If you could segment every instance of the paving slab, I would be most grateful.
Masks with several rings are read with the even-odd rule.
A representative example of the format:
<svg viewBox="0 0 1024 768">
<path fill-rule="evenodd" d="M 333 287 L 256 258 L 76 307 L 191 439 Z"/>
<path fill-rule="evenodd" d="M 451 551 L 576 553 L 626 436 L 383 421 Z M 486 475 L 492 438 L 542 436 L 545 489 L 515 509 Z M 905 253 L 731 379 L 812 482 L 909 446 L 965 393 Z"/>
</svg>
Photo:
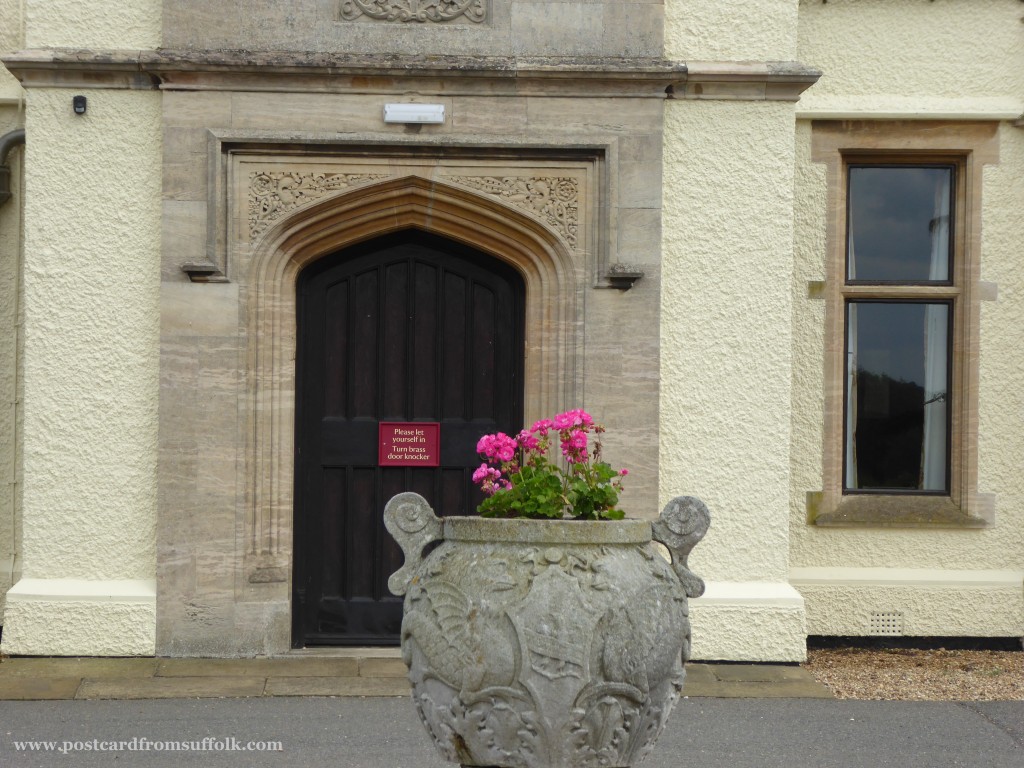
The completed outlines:
<svg viewBox="0 0 1024 768">
<path fill-rule="evenodd" d="M 818 683 L 794 682 L 765 683 L 759 682 L 719 682 L 703 690 L 696 688 L 692 691 L 684 691 L 684 695 L 691 697 L 726 698 L 809 698 L 834 699 L 832 692 L 826 687 Z"/>
<path fill-rule="evenodd" d="M 140 658 L 134 657 L 128 658 L 16 657 L 0 659 L 0 678 L 15 676 L 50 677 L 55 678 L 86 678 L 152 676 L 157 668 L 158 660 L 152 657 Z"/>
<path fill-rule="evenodd" d="M 277 658 L 302 658 L 306 657 L 323 658 L 345 657 L 366 658 L 401 658 L 401 648 L 397 647 L 321 647 L 298 649 L 294 649 L 288 652 L 287 656 Z"/>
<path fill-rule="evenodd" d="M 718 680 L 725 682 L 761 682 L 765 683 L 784 682 L 796 682 L 813 681 L 813 677 L 805 670 L 797 666 L 757 664 L 714 664 L 706 666 Z"/>
<path fill-rule="evenodd" d="M 686 675 L 681 696 L 710 696 L 719 682 L 707 665 L 697 664 L 686 664 Z"/>
<path fill-rule="evenodd" d="M 682 695 L 691 698 L 834 698 L 832 692 L 825 686 L 815 681 L 807 671 L 797 667 L 770 665 L 743 665 L 687 664 L 687 676 Z"/>
<path fill-rule="evenodd" d="M 84 679 L 77 692 L 76 699 L 116 699 L 120 700 L 139 699 L 188 698 L 238 698 L 262 696 L 266 685 L 265 678 L 225 677 L 159 677 L 143 678 L 132 678 Z"/>
<path fill-rule="evenodd" d="M 360 660 L 358 675 L 364 677 L 399 677 L 406 678 L 408 670 L 404 662 L 400 659 L 376 658 L 365 658 Z"/>
<path fill-rule="evenodd" d="M 155 671 L 158 677 L 203 677 L 207 676 L 280 677 L 353 677 L 359 674 L 360 659 L 353 657 L 325 658 L 308 657 L 304 658 L 199 659 L 161 659 Z"/>
<path fill-rule="evenodd" d="M 77 677 L 66 678 L 52 677 L 35 678 L 24 676 L 13 676 L 0 679 L 0 700 L 22 701 L 37 700 L 51 700 L 74 699 L 82 680 Z"/>
<path fill-rule="evenodd" d="M 406 678 L 370 678 L 366 677 L 310 678 L 282 677 L 284 678 L 269 678 L 266 682 L 266 696 L 333 696 L 337 697 L 364 696 L 376 697 L 409 696 L 411 692 L 411 686 Z"/>
</svg>

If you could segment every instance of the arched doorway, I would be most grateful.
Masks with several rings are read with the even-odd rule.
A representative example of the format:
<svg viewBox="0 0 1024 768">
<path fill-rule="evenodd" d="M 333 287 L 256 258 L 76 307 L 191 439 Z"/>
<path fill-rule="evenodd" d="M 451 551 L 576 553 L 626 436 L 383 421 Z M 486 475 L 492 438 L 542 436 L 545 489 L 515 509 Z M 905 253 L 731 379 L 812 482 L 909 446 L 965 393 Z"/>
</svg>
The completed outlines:
<svg viewBox="0 0 1024 768">
<path fill-rule="evenodd" d="M 474 446 L 483 432 L 518 430 L 523 418 L 525 283 L 517 270 L 490 255 L 449 239 L 410 228 L 351 246 L 309 264 L 298 276 L 296 292 L 296 391 L 293 646 L 397 643 L 401 620 L 401 600 L 387 592 L 387 577 L 402 564 L 402 554 L 382 528 L 382 505 L 394 494 L 409 489 L 425 496 L 441 514 L 471 514 L 480 498 L 469 477 L 479 462 Z M 379 422 L 435 422 L 440 425 L 439 467 L 378 466 Z"/>
</svg>

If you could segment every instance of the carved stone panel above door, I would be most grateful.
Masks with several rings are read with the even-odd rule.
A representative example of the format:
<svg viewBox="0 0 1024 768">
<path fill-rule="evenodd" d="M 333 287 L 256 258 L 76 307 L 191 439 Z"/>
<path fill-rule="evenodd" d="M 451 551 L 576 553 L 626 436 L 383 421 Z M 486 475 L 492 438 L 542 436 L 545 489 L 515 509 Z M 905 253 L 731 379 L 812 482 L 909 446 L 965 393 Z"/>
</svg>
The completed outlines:
<svg viewBox="0 0 1024 768">
<path fill-rule="evenodd" d="M 213 4 L 202 0 L 163 0 L 163 47 L 176 50 L 285 51 L 393 55 L 398 54 L 492 56 L 661 58 L 663 38 L 663 4 L 659 2 L 622 2 L 618 0 L 571 0 L 567 2 L 539 2 L 531 0 L 314 0 L 254 4 L 249 0 L 222 0 Z"/>
</svg>

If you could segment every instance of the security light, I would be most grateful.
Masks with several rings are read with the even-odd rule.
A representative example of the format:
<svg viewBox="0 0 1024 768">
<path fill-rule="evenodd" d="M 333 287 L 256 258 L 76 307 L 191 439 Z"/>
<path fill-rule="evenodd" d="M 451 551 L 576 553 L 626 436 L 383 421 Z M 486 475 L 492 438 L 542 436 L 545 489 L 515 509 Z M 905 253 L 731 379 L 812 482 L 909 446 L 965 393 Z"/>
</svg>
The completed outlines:
<svg viewBox="0 0 1024 768">
<path fill-rule="evenodd" d="M 439 124 L 444 122 L 444 115 L 445 109 L 443 104 L 397 103 L 392 103 L 384 105 L 384 122 L 389 123 L 396 123 Z"/>
</svg>

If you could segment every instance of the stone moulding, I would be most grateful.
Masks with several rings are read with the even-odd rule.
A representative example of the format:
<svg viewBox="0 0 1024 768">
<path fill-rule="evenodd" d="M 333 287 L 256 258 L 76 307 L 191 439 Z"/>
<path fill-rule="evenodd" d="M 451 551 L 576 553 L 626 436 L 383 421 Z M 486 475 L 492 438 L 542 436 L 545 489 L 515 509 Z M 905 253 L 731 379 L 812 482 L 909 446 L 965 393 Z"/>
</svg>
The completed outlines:
<svg viewBox="0 0 1024 768">
<path fill-rule="evenodd" d="M 673 99 L 743 101 L 798 101 L 802 93 L 814 84 L 821 77 L 822 72 L 797 62 L 688 62 L 686 76 L 671 87 L 669 97 Z"/>
<path fill-rule="evenodd" d="M 476 176 L 451 176 L 450 180 L 497 198 L 507 203 L 537 216 L 561 234 L 572 248 L 576 248 L 578 244 L 579 214 L 579 183 L 577 179 L 568 177 Z"/>
<path fill-rule="evenodd" d="M 554 94 L 592 97 L 596 95 L 683 99 L 759 101 L 795 101 L 822 76 L 820 71 L 795 61 L 736 62 L 681 62 L 651 58 L 468 56 L 257 51 L 205 51 L 183 50 L 136 51 L 97 49 L 32 49 L 9 54 L 0 61 L 27 87 L 130 88 L 142 89 L 277 90 L 342 92 L 354 90 L 399 94 L 411 87 L 434 89 L 443 80 L 445 95 L 493 92 L 496 82 L 513 80 L 517 95 Z"/>
<path fill-rule="evenodd" d="M 461 19 L 475 23 L 482 23 L 487 17 L 487 5 L 485 0 L 342 0 L 340 13 L 342 20 L 352 21 L 364 18 L 375 21 L 392 22 L 448 22 Z"/>
<path fill-rule="evenodd" d="M 702 594 L 704 583 L 687 567 L 688 554 L 709 529 L 710 517 L 705 504 L 691 496 L 672 499 L 657 520 L 589 521 L 506 520 L 459 517 L 438 518 L 422 496 L 403 492 L 389 501 L 384 513 L 385 526 L 404 551 L 405 564 L 388 582 L 393 592 L 406 595 L 401 638 L 418 715 L 444 759 L 464 765 L 509 768 L 619 768 L 637 763 L 651 751 L 682 689 L 691 644 L 687 599 Z M 672 556 L 671 567 L 651 546 L 652 538 L 667 546 Z M 440 545 L 423 558 L 424 546 L 439 541 Z"/>
<path fill-rule="evenodd" d="M 505 93 L 512 89 L 516 95 L 617 96 L 665 99 L 668 87 L 686 76 L 686 65 L 668 60 L 642 57 L 451 56 L 447 55 L 295 52 L 291 51 L 120 50 L 100 49 L 32 49 L 3 56 L 2 63 L 27 87 L 123 88 L 172 90 L 181 89 L 313 92 L 405 93 L 411 88 L 428 93 L 493 95 L 496 88 Z"/>
<path fill-rule="evenodd" d="M 276 220 L 294 210 L 328 195 L 389 178 L 389 174 L 279 171 L 252 171 L 249 175 L 249 233 L 253 241 Z M 570 177 L 512 176 L 451 176 L 446 179 L 496 198 L 539 218 L 560 234 L 573 249 L 578 246 L 579 222 L 579 180 Z"/>
<path fill-rule="evenodd" d="M 255 171 L 250 173 L 249 195 L 249 232 L 252 239 L 260 235 L 273 221 L 305 204 L 313 202 L 328 194 L 334 193 L 388 178 L 388 174 L 309 172 Z"/>
<path fill-rule="evenodd" d="M 323 255 L 387 232 L 416 227 L 501 255 L 523 272 L 528 294 L 537 298 L 528 305 L 525 334 L 527 347 L 525 409 L 528 420 L 556 409 L 558 403 L 578 401 L 581 344 L 575 322 L 581 292 L 574 256 L 557 234 L 536 219 L 474 191 L 409 175 L 372 183 L 298 207 L 273 223 L 255 243 L 248 243 L 247 227 L 242 229 L 246 243 L 235 248 L 252 252 L 237 269 L 246 296 L 248 415 L 246 461 L 245 584 L 274 584 L 286 578 L 290 555 L 294 441 L 295 280 L 302 268 Z M 245 223 L 244 210 L 236 214 Z"/>
</svg>

